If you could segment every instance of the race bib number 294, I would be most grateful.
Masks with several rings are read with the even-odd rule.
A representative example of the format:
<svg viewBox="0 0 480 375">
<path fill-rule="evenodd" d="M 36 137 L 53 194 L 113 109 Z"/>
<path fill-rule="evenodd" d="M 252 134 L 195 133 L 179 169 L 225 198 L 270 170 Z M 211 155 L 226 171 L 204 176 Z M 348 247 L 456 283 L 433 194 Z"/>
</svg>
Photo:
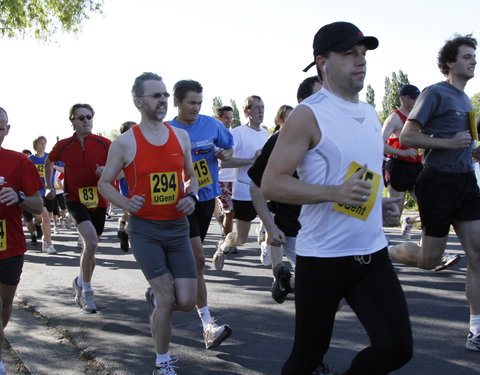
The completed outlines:
<svg viewBox="0 0 480 375">
<path fill-rule="evenodd" d="M 0 251 L 6 251 L 7 249 L 7 235 L 6 220 L 0 220 Z"/>
</svg>

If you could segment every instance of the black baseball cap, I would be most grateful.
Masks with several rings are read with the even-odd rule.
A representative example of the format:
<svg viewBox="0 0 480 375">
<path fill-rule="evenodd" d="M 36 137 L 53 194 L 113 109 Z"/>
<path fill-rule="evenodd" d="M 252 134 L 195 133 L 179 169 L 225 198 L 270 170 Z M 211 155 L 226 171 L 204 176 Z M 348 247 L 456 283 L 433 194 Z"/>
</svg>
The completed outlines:
<svg viewBox="0 0 480 375">
<path fill-rule="evenodd" d="M 360 43 L 364 44 L 370 51 L 377 48 L 379 43 L 377 38 L 370 36 L 364 36 L 362 32 L 353 24 L 346 22 L 335 22 L 324 26 L 315 35 L 313 43 L 313 48 L 314 60 L 317 56 L 329 51 L 340 52 L 345 51 Z M 315 61 L 306 67 L 303 71 L 307 71 L 316 64 Z"/>
<path fill-rule="evenodd" d="M 419 96 L 420 92 L 420 91 L 417 87 L 413 85 L 407 84 L 402 87 L 400 91 L 400 96 L 407 96 L 411 98 L 411 99 L 415 99 Z"/>
</svg>

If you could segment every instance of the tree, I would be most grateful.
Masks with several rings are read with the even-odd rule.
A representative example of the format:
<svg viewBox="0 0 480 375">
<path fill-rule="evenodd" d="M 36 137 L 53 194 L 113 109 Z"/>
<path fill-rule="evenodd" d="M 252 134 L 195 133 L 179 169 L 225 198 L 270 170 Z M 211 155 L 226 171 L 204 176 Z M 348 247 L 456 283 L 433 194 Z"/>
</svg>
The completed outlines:
<svg viewBox="0 0 480 375">
<path fill-rule="evenodd" d="M 105 131 L 98 133 L 97 134 L 106 138 L 107 138 L 113 142 L 120 134 L 120 131 L 117 129 L 111 129 L 111 130 L 107 132 Z"/>
<path fill-rule="evenodd" d="M 393 71 L 391 79 L 387 77 L 385 79 L 385 90 L 384 97 L 382 103 L 382 111 L 379 115 L 381 123 L 383 122 L 389 114 L 400 106 L 399 92 L 402 87 L 407 84 L 410 84 L 408 77 L 403 71 L 399 70 L 398 75 Z"/>
<path fill-rule="evenodd" d="M 76 33 L 80 30 L 82 25 L 85 20 L 89 19 L 89 13 L 95 12 L 102 13 L 103 0 L 25 0 L 21 1 L 15 0 L 0 0 L 0 36 L 4 37 L 13 38 L 23 37 L 27 34 L 32 34 L 36 39 L 48 41 L 53 34 L 59 30 Z"/>
<path fill-rule="evenodd" d="M 366 101 L 367 103 L 371 105 L 375 108 L 375 94 L 374 90 L 370 84 L 367 86 Z"/>
<path fill-rule="evenodd" d="M 213 117 L 217 118 L 217 110 L 224 105 L 220 97 L 218 97 L 218 96 L 213 98 L 213 103 L 212 107 L 213 113 Z"/>
<path fill-rule="evenodd" d="M 472 105 L 474 109 L 477 113 L 480 112 L 480 92 L 478 93 L 477 93 L 470 98 Z"/>
<path fill-rule="evenodd" d="M 234 128 L 241 125 L 240 116 L 238 108 L 235 101 L 236 100 L 230 99 L 230 103 L 232 108 L 233 108 L 233 121 L 232 128 Z"/>
</svg>

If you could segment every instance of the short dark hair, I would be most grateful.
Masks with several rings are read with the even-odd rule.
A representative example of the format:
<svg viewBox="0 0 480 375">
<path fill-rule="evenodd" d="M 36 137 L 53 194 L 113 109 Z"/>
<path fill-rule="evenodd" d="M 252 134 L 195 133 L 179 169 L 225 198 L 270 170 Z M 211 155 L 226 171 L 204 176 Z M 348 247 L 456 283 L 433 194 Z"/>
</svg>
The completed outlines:
<svg viewBox="0 0 480 375">
<path fill-rule="evenodd" d="M 297 92 L 297 98 L 298 100 L 302 99 L 302 100 L 307 98 L 308 97 L 313 94 L 313 88 L 316 82 L 321 83 L 319 76 L 313 76 L 306 78 L 299 86 Z"/>
<path fill-rule="evenodd" d="M 182 80 L 177 82 L 174 86 L 173 90 L 174 90 L 173 94 L 175 98 L 181 102 L 184 100 L 187 95 L 188 92 L 192 91 L 196 93 L 201 93 L 203 92 L 203 88 L 199 82 L 192 80 Z"/>
<path fill-rule="evenodd" d="M 47 141 L 45 137 L 44 136 L 41 136 L 37 137 L 37 138 L 33 140 L 33 147 L 35 151 L 36 149 L 36 145 L 39 143 L 37 142 L 44 141 L 46 143 Z"/>
<path fill-rule="evenodd" d="M 78 103 L 74 105 L 73 105 L 70 110 L 69 113 L 69 117 L 70 121 L 73 121 L 75 117 L 75 113 L 77 109 L 82 108 L 84 108 L 88 110 L 92 113 L 92 116 L 96 114 L 95 113 L 91 105 L 83 103 Z"/>
<path fill-rule="evenodd" d="M 218 117 L 222 117 L 224 113 L 229 111 L 233 112 L 233 108 L 229 106 L 223 106 L 217 109 L 217 115 Z"/>
<path fill-rule="evenodd" d="M 136 122 L 131 121 L 127 121 L 123 123 L 120 128 L 120 133 L 122 134 L 129 130 L 129 129 L 135 125 L 136 125 Z"/>
<path fill-rule="evenodd" d="M 261 97 L 257 95 L 252 95 L 248 97 L 247 97 L 244 102 L 243 107 L 244 110 L 249 109 L 250 109 L 250 102 L 253 100 L 262 101 Z"/>
<path fill-rule="evenodd" d="M 136 78 L 132 87 L 132 96 L 135 97 L 140 97 L 144 92 L 144 82 L 150 80 L 162 81 L 162 77 L 154 73 L 150 72 L 145 72 Z"/>
<path fill-rule="evenodd" d="M 445 45 L 440 49 L 438 56 L 438 66 L 442 74 L 448 75 L 449 71 L 448 63 L 456 62 L 460 46 L 465 45 L 472 48 L 476 51 L 477 44 L 477 40 L 470 34 L 464 36 L 456 34 L 456 35 L 453 39 L 446 41 Z"/>
<path fill-rule="evenodd" d="M 28 156 L 32 155 L 32 152 L 28 149 L 24 149 L 23 148 L 22 153 Z"/>
</svg>

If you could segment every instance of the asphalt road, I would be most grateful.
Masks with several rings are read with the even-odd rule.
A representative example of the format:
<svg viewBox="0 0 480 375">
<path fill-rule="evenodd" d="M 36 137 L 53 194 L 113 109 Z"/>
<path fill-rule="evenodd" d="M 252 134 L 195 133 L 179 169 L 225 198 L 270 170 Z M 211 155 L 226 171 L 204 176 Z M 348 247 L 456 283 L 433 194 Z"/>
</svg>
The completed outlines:
<svg viewBox="0 0 480 375">
<path fill-rule="evenodd" d="M 72 279 L 77 275 L 80 251 L 76 246 L 77 234 L 70 230 L 53 236 L 58 255 L 48 255 L 34 249 L 27 251 L 24 270 L 11 322 L 6 330 L 6 336 L 13 349 L 31 374 L 38 375 L 119 374 L 151 374 L 154 363 L 154 352 L 148 321 L 150 310 L 143 298 L 147 283 L 137 266 L 132 254 L 121 252 L 116 237 L 116 216 L 107 221 L 106 230 L 99 246 L 93 282 L 99 313 L 85 316 L 73 302 Z M 239 254 L 227 258 L 224 271 L 216 271 L 211 261 L 215 244 L 221 238 L 218 226 L 213 219 L 205 245 L 207 264 L 206 276 L 210 310 L 220 324 L 227 323 L 233 328 L 233 335 L 218 348 L 206 351 L 204 347 L 201 324 L 196 312 L 175 312 L 170 353 L 179 358 L 177 374 L 241 375 L 280 374 L 281 368 L 291 349 L 294 326 L 294 303 L 292 298 L 280 305 L 271 300 L 270 291 L 272 279 L 271 270 L 259 263 L 259 251 L 252 228 L 250 242 L 240 248 Z M 414 337 L 414 357 L 405 367 L 393 374 L 399 375 L 467 375 L 480 374 L 480 353 L 465 350 L 469 313 L 464 291 L 466 260 L 464 259 L 452 269 L 438 273 L 395 265 L 408 300 Z M 337 317 L 332 343 L 325 359 L 334 371 L 344 371 L 355 354 L 369 343 L 365 331 L 347 305 L 343 306 Z M 400 241 L 399 228 L 385 228 L 387 234 L 393 242 Z M 452 235 L 448 247 L 453 252 L 462 253 L 457 238 Z M 17 374 L 12 356 L 6 355 L 4 359 L 10 374 Z M 414 239 L 419 239 L 419 231 L 414 232 Z"/>
</svg>

